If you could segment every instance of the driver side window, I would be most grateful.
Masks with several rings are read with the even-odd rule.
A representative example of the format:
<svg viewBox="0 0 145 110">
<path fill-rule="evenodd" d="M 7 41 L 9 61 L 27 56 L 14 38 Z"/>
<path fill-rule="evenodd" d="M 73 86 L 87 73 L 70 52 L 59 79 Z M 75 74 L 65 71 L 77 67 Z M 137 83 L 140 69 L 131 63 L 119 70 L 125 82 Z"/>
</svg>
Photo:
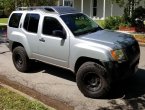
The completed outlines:
<svg viewBox="0 0 145 110">
<path fill-rule="evenodd" d="M 43 34 L 48 35 L 54 36 L 53 33 L 53 31 L 57 30 L 62 31 L 63 31 L 63 27 L 62 26 L 58 21 L 57 19 L 50 17 L 44 17 L 43 25 L 42 32 Z"/>
</svg>

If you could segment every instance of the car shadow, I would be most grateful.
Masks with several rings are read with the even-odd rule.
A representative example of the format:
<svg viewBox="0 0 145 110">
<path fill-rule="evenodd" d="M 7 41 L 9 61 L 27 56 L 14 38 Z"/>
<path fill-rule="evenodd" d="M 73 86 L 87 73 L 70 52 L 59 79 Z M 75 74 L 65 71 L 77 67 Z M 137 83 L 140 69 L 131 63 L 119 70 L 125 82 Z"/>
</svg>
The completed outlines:
<svg viewBox="0 0 145 110">
<path fill-rule="evenodd" d="M 110 105 L 109 109 L 108 107 L 101 107 L 98 109 L 96 110 L 145 110 L 145 69 L 139 69 L 138 71 L 133 77 L 126 81 L 122 82 L 119 84 L 114 85 L 113 90 L 112 89 L 110 95 L 109 93 L 109 98 L 108 102 Z M 123 104 L 119 104 L 116 99 L 120 99 L 125 103 Z"/>
<path fill-rule="evenodd" d="M 139 97 L 145 94 L 145 69 L 139 69 L 137 73 L 133 76 L 127 80 L 126 81 L 122 81 L 113 85 L 112 89 L 109 95 L 109 99 L 118 99 L 116 98 L 130 99 Z"/>
<path fill-rule="evenodd" d="M 74 73 L 73 75 L 73 72 L 70 71 L 65 69 L 54 66 L 47 64 L 39 62 L 35 62 L 35 63 L 32 70 L 31 69 L 31 73 L 34 73 L 42 71 L 42 73 L 44 73 L 51 74 L 51 75 L 59 77 L 73 82 L 76 82 L 76 78 Z"/>
<path fill-rule="evenodd" d="M 1 39 L 1 35 L 0 37 L 0 46 L 3 42 Z"/>
<path fill-rule="evenodd" d="M 145 94 L 145 70 L 143 69 L 139 69 L 137 73 L 132 77 L 125 81 L 121 81 L 120 83 L 116 83 L 111 86 L 113 86 L 109 94 L 105 99 L 119 99 L 117 98 L 128 99 L 137 98 Z M 71 81 L 76 82 L 76 78 L 75 73 L 74 75 L 71 71 L 67 70 L 54 66 L 46 64 L 39 62 L 37 62 L 34 67 L 34 69 L 30 72 L 33 73 L 40 72 L 50 74 L 67 80 Z"/>
</svg>

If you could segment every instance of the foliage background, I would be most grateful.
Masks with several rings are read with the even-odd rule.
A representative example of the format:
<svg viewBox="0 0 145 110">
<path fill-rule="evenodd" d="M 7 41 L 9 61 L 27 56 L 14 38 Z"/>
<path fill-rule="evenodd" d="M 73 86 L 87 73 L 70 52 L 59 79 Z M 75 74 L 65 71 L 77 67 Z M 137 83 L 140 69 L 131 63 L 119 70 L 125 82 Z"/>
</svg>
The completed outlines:
<svg viewBox="0 0 145 110">
<path fill-rule="evenodd" d="M 57 4 L 57 0 L 0 0 L 0 12 L 1 14 L 0 15 L 2 15 L 2 13 L 7 16 L 9 16 L 10 13 L 18 7 L 22 7 L 35 6 L 41 6 L 39 5 L 43 6 L 41 5 L 49 6 L 56 5 Z"/>
</svg>

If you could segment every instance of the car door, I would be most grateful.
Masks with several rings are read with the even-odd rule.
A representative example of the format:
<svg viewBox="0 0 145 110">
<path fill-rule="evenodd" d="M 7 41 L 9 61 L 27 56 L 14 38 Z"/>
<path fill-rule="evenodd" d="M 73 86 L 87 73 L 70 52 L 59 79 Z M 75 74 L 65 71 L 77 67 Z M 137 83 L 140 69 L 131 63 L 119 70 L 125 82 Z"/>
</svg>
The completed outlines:
<svg viewBox="0 0 145 110">
<path fill-rule="evenodd" d="M 25 16 L 23 26 L 22 31 L 27 39 L 28 40 L 24 42 L 27 42 L 29 47 L 26 48 L 29 48 L 29 52 L 31 53 L 31 57 L 30 55 L 31 58 L 35 58 L 35 53 L 38 53 L 38 42 L 39 44 L 38 35 L 38 29 L 39 25 L 40 15 L 36 13 L 27 13 Z"/>
<path fill-rule="evenodd" d="M 57 18 L 45 16 L 42 21 L 42 30 L 40 35 L 39 36 L 39 57 L 40 55 L 39 59 L 42 61 L 47 62 L 52 64 L 61 66 L 66 67 L 68 67 L 69 50 L 69 39 L 68 35 L 65 30 L 64 28 Z M 62 33 L 67 36 L 66 37 L 65 39 L 62 38 L 58 35 L 54 35 L 53 32 L 55 31 L 64 32 Z"/>
</svg>

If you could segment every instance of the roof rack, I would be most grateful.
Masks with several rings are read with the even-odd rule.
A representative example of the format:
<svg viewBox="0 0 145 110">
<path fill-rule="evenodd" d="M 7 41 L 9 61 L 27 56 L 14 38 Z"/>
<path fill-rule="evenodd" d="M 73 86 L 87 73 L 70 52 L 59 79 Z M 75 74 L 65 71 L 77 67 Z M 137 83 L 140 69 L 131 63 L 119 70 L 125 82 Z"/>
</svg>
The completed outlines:
<svg viewBox="0 0 145 110">
<path fill-rule="evenodd" d="M 55 12 L 59 14 L 73 13 L 77 13 L 80 12 L 75 9 L 71 7 L 67 6 L 34 6 L 32 7 L 19 7 L 15 10 L 35 10 L 40 9 L 44 10 L 48 12 Z"/>
</svg>

